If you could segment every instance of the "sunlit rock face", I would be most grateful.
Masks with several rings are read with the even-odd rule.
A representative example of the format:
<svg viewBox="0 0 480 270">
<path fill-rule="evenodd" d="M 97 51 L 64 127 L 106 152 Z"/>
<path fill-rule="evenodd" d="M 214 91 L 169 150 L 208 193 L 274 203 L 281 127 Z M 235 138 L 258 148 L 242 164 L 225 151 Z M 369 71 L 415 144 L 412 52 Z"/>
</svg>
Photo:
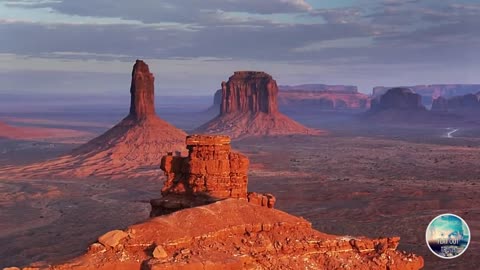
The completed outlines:
<svg viewBox="0 0 480 270">
<path fill-rule="evenodd" d="M 277 101 L 278 89 L 276 81 L 268 74 L 264 72 L 250 71 L 239 71 L 229 78 L 228 82 L 222 82 L 222 100 L 220 114 L 224 115 L 232 113 L 250 113 L 254 114 L 258 112 L 273 114 L 278 112 L 278 106 Z"/>
<path fill-rule="evenodd" d="M 247 191 L 249 159 L 244 155 L 231 150 L 230 137 L 222 135 L 191 135 L 186 138 L 187 156 L 179 156 L 167 155 L 162 158 L 160 168 L 165 172 L 166 180 L 161 190 L 162 198 L 151 200 L 152 210 L 150 216 L 156 216 L 174 212 L 182 209 L 211 203 L 222 199 L 231 198 L 242 199 L 258 205 L 273 208 L 275 203 L 275 197 L 270 194 L 263 194 Z"/>
<path fill-rule="evenodd" d="M 133 68 L 132 75 L 131 86 L 130 90 L 131 96 L 130 115 L 138 119 L 142 119 L 146 118 L 150 116 L 155 116 L 154 97 L 154 77 L 152 73 L 151 74 L 147 64 L 141 60 L 137 60 Z"/>
<path fill-rule="evenodd" d="M 309 135 L 317 135 L 321 133 L 320 131 L 307 128 L 279 112 L 277 99 L 278 93 L 278 87 L 276 81 L 268 74 L 264 72 L 254 71 L 238 71 L 233 74 L 227 82 L 222 82 L 220 111 L 218 116 L 195 130 L 195 133 L 220 134 L 227 135 L 235 139 L 250 136 L 263 136 L 286 135 L 300 134 Z"/>
<path fill-rule="evenodd" d="M 185 149 L 184 144 L 186 133 L 160 118 L 155 114 L 154 101 L 154 77 L 145 62 L 137 60 L 133 67 L 130 90 L 131 98 L 129 114 L 114 126 L 101 135 L 76 148 L 69 154 L 47 161 L 30 165 L 16 169 L 10 170 L 10 173 L 26 178 L 65 177 L 83 178 L 92 177 L 112 179 L 120 179 L 146 177 L 157 178 L 159 162 L 163 156 L 169 152 L 180 152 Z"/>
</svg>

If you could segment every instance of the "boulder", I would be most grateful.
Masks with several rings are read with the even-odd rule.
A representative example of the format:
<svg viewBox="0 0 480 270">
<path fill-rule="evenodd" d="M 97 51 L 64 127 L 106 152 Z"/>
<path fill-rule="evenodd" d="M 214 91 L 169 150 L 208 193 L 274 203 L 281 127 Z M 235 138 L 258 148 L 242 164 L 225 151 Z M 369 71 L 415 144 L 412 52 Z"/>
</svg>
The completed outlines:
<svg viewBox="0 0 480 270">
<path fill-rule="evenodd" d="M 152 254 L 154 258 L 159 259 L 163 259 L 168 257 L 168 254 L 165 249 L 161 246 L 156 246 Z"/>
<path fill-rule="evenodd" d="M 98 242 L 100 243 L 106 247 L 114 248 L 124 239 L 129 235 L 125 232 L 120 230 L 114 230 L 106 233 L 98 238 Z"/>
</svg>

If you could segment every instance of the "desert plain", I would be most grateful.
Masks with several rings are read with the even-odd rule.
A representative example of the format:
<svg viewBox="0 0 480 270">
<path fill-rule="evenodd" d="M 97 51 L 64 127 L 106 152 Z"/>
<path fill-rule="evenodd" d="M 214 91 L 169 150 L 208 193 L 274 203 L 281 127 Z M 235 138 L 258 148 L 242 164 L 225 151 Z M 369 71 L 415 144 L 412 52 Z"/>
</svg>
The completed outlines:
<svg viewBox="0 0 480 270">
<path fill-rule="evenodd" d="M 476 236 L 480 233 L 480 167 L 480 129 L 475 125 L 456 127 L 436 125 L 391 125 L 383 123 L 372 123 L 353 114 L 342 115 L 327 113 L 312 116 L 285 112 L 288 116 L 309 127 L 329 131 L 321 136 L 295 135 L 245 138 L 232 142 L 233 148 L 250 158 L 249 189 L 274 194 L 277 199 L 276 208 L 311 221 L 315 229 L 330 234 L 374 237 L 385 236 L 401 236 L 400 248 L 424 257 L 426 269 L 475 269 L 480 258 L 480 244 Z M 138 175 L 124 175 L 129 179 L 73 178 L 52 178 L 28 179 L 8 174 L 5 169 L 0 176 L 0 267 L 54 264 L 79 256 L 102 234 L 113 229 L 120 229 L 147 219 L 150 211 L 149 200 L 159 196 L 164 177 L 162 172 L 158 167 L 146 176 Z M 71 150 L 87 140 L 85 132 L 92 133 L 91 137 L 100 134 L 115 123 L 116 115 L 96 121 L 87 116 L 65 114 L 62 121 L 54 118 L 56 127 L 84 132 L 77 137 L 66 139 L 55 137 L 39 139 L 20 139 L 4 138 L 0 140 L 0 163 L 2 167 L 19 166 L 53 158 Z M 430 253 L 425 242 L 425 231 L 428 224 L 436 215 L 450 213 L 460 215 L 470 226 L 472 241 L 467 251 L 456 260 L 443 260 Z M 179 126 L 188 132 L 210 117 L 203 115 L 204 109 L 200 105 L 197 112 L 172 113 L 172 109 L 158 109 L 157 113 L 174 125 Z M 48 128 L 52 120 L 50 114 L 35 113 L 35 115 L 21 114 L 8 116 L 16 118 L 6 121 L 27 123 Z M 459 129 L 448 138 L 447 134 L 454 128 Z M 103 107 L 97 113 L 102 113 Z"/>
</svg>

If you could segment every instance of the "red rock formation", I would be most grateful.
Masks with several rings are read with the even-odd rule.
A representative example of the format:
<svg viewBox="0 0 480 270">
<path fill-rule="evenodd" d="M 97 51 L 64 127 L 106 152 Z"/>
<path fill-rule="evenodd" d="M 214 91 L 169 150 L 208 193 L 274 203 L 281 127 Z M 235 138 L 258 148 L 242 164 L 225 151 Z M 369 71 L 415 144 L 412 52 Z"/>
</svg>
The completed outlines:
<svg viewBox="0 0 480 270">
<path fill-rule="evenodd" d="M 333 110 L 351 110 L 360 111 L 368 109 L 370 106 L 370 100 L 369 96 L 357 92 L 356 87 L 352 89 L 347 88 L 344 90 L 333 88 L 334 90 L 320 90 L 321 88 L 318 90 L 305 90 L 296 86 L 286 87 L 285 85 L 283 90 L 281 86 L 278 95 L 278 106 L 280 111 L 285 112 L 295 112 L 314 113 L 318 111 Z M 220 111 L 222 99 L 222 89 L 215 91 L 214 98 L 214 104 L 207 110 L 211 114 L 217 115 Z M 334 86 L 325 86 L 326 89 L 330 89 Z"/>
<path fill-rule="evenodd" d="M 251 203 L 261 206 L 271 208 L 273 208 L 275 204 L 276 200 L 276 199 L 273 195 L 268 193 L 264 194 L 257 193 L 253 192 L 248 192 L 247 199 L 248 202 Z"/>
<path fill-rule="evenodd" d="M 432 125 L 438 125 L 442 126 L 449 125 L 460 120 L 457 116 L 440 113 L 434 113 L 428 110 L 422 105 L 421 96 L 415 93 L 411 89 L 405 88 L 392 88 L 383 95 L 372 99 L 370 110 L 361 115 L 362 117 L 370 122 L 381 123 L 389 125 L 420 125 L 424 126 L 425 124 Z"/>
<path fill-rule="evenodd" d="M 86 254 L 61 265 L 44 267 L 57 270 L 68 269 L 153 269 L 315 269 L 422 269 L 423 259 L 415 255 L 397 251 L 399 237 L 371 239 L 358 237 L 328 235 L 312 229 L 311 224 L 302 218 L 296 217 L 272 208 L 276 199 L 270 194 L 247 193 L 247 179 L 248 159 L 239 153 L 230 152 L 230 138 L 223 136 L 204 136 L 194 135 L 187 138 L 188 157 L 175 157 L 169 154 L 163 158 L 161 166 L 168 178 L 162 191 L 162 205 L 157 205 L 152 200 L 152 215 L 165 214 L 132 226 L 125 230 L 114 230 L 106 233 L 98 238 L 98 242 L 91 245 Z M 162 212 L 160 208 L 154 213 L 156 205 L 164 207 Z"/>
<path fill-rule="evenodd" d="M 133 68 L 131 87 L 131 102 L 130 113 L 120 122 L 106 132 L 74 150 L 70 154 L 48 161 L 19 168 L 15 167 L 0 168 L 0 173 L 8 173 L 28 178 L 53 177 L 74 177 L 78 178 L 93 177 L 100 177 L 109 179 L 147 177 L 157 178 L 158 171 L 157 167 L 160 159 L 168 152 L 183 151 L 186 133 L 161 119 L 155 114 L 154 103 L 154 79 L 147 66 L 143 61 L 137 60 Z"/>
<path fill-rule="evenodd" d="M 443 97 L 438 97 L 440 98 L 435 99 L 432 105 L 432 111 L 447 111 L 459 113 L 478 113 L 478 110 L 480 110 L 480 92 L 476 94 L 468 94 L 460 96 L 455 96 L 451 98 L 447 99 Z"/>
<path fill-rule="evenodd" d="M 232 113 L 255 113 L 260 112 L 273 114 L 278 112 L 277 98 L 278 90 L 277 84 L 269 74 L 262 72 L 243 71 L 241 72 L 235 72 L 233 76 L 231 76 L 228 82 L 222 82 L 222 100 L 220 114 L 224 115 Z"/>
<path fill-rule="evenodd" d="M 414 92 L 423 96 L 427 96 L 433 99 L 437 98 L 441 96 L 448 98 L 450 97 L 468 94 L 471 93 L 477 93 L 480 89 L 480 84 L 435 84 L 433 85 L 423 85 L 409 86 L 405 86 L 405 88 L 411 88 Z M 372 93 L 374 97 L 380 96 L 390 89 L 391 87 L 378 86 L 373 88 L 373 92 Z"/>
<path fill-rule="evenodd" d="M 161 169 L 165 172 L 167 179 L 162 190 L 162 195 L 175 194 L 184 194 L 188 195 L 199 194 L 204 194 L 216 198 L 226 198 L 230 197 L 239 198 L 245 198 L 247 195 L 247 176 L 249 161 L 247 157 L 239 153 L 231 152 L 230 139 L 228 136 L 199 136 L 195 135 L 187 137 L 186 142 L 189 152 L 188 157 L 180 157 L 166 156 L 162 158 Z"/>
<path fill-rule="evenodd" d="M 180 209 L 211 203 L 220 199 L 231 198 L 245 199 L 259 205 L 273 208 L 275 201 L 274 195 L 268 194 L 247 193 L 249 159 L 240 153 L 231 151 L 230 138 L 226 136 L 191 135 L 187 137 L 186 144 L 189 152 L 187 157 L 168 155 L 163 157 L 161 161 L 161 169 L 165 172 L 166 180 L 162 189 L 162 198 L 151 201 L 152 209 L 151 216 L 155 216 L 176 211 Z"/>
<path fill-rule="evenodd" d="M 208 133 L 225 134 L 235 138 L 247 136 L 278 135 L 297 134 L 319 134 L 319 132 L 305 127 L 280 113 L 279 114 L 277 101 L 278 89 L 276 82 L 271 76 L 264 72 L 242 71 L 233 73 L 228 82 L 222 82 L 222 99 L 219 116 L 195 130 L 198 133 Z"/>
<path fill-rule="evenodd" d="M 94 243 L 86 254 L 61 265 L 51 266 L 50 269 L 104 269 L 227 269 L 373 269 L 422 269 L 424 259 L 413 254 L 403 253 L 396 250 L 399 243 L 399 237 L 371 239 L 360 237 L 340 236 L 328 235 L 312 229 L 311 224 L 305 220 L 274 209 L 254 205 L 243 200 L 228 199 L 203 206 L 187 209 L 168 215 L 157 217 L 140 224 L 134 225 L 125 230 L 126 237 L 116 239 L 114 246 Z"/>
<path fill-rule="evenodd" d="M 432 104 L 433 100 L 441 96 L 445 98 L 449 98 L 453 97 L 467 94 L 476 93 L 480 90 L 480 84 L 436 84 L 432 85 L 423 85 L 409 86 L 405 86 L 405 88 L 410 88 L 416 93 L 421 95 L 424 105 L 429 106 Z M 375 98 L 387 92 L 391 87 L 378 86 L 373 88 L 373 97 Z"/>
<path fill-rule="evenodd" d="M 404 110 L 407 111 L 422 111 L 426 110 L 421 101 L 421 96 L 415 93 L 409 88 L 392 88 L 382 95 L 374 100 L 372 100 L 371 111 L 397 110 L 400 111 Z"/>
<path fill-rule="evenodd" d="M 154 77 L 152 73 L 151 74 L 147 64 L 140 60 L 137 60 L 133 67 L 131 85 L 130 91 L 131 95 L 130 115 L 138 120 L 151 116 L 155 117 L 154 96 Z"/>
</svg>

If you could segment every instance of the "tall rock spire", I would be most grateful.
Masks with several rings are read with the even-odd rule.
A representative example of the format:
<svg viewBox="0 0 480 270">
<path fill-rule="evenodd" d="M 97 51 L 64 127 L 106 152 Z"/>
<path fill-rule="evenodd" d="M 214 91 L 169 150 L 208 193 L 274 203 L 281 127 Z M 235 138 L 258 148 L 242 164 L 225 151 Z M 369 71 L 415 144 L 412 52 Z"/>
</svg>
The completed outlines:
<svg viewBox="0 0 480 270">
<path fill-rule="evenodd" d="M 130 116 L 134 117 L 138 120 L 144 119 L 150 116 L 155 115 L 154 98 L 154 77 L 152 73 L 151 74 L 147 64 L 141 60 L 137 60 L 133 67 L 131 85 L 130 91 L 131 95 Z"/>
<path fill-rule="evenodd" d="M 186 152 L 184 145 L 186 133 L 160 118 L 156 115 L 154 107 L 154 76 L 150 73 L 148 65 L 138 59 L 133 68 L 131 86 L 131 101 L 129 114 L 117 124 L 99 136 L 82 145 L 63 156 L 43 162 L 33 164 L 29 166 L 19 167 L 17 171 L 22 177 L 33 178 L 57 176 L 77 178 L 93 177 L 107 179 L 127 179 L 156 177 L 160 160 L 167 153 Z M 12 169 L 11 173 L 16 173 Z"/>
</svg>

